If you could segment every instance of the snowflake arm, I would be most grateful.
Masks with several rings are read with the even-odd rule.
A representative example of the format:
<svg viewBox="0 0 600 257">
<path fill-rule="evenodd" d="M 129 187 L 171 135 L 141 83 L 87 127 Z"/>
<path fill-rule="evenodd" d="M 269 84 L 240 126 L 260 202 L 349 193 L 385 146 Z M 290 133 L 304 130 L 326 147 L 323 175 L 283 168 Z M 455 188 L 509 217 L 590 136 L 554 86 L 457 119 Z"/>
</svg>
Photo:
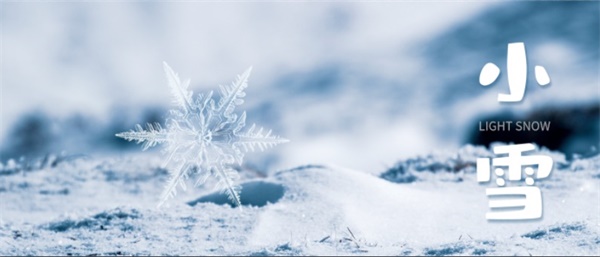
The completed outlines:
<svg viewBox="0 0 600 257">
<path fill-rule="evenodd" d="M 246 95 L 244 91 L 248 84 L 247 82 L 252 70 L 252 67 L 249 67 L 243 74 L 238 76 L 236 81 L 229 86 L 220 86 L 221 94 L 222 96 L 218 104 L 218 114 L 222 115 L 227 118 L 230 118 L 232 113 L 237 105 L 241 105 L 244 101 L 243 98 Z"/>
<path fill-rule="evenodd" d="M 187 163 L 184 163 L 172 172 L 170 177 L 161 196 L 160 203 L 156 206 L 159 208 L 170 198 L 176 197 L 177 192 L 176 188 L 178 184 L 185 192 L 187 189 L 185 181 L 188 177 L 188 167 Z"/>
<path fill-rule="evenodd" d="M 136 143 L 143 143 L 142 149 L 145 150 L 158 144 L 166 142 L 168 140 L 166 131 L 162 127 L 158 122 L 153 125 L 147 122 L 147 130 L 144 130 L 141 125 L 137 124 L 136 126 L 136 130 L 131 130 L 128 132 L 117 133 L 115 136 L 120 137 L 129 141 L 136 141 Z"/>
<path fill-rule="evenodd" d="M 241 190 L 240 186 L 234 184 L 234 182 L 239 176 L 235 170 L 230 167 L 221 164 L 215 168 L 218 179 L 217 187 L 221 188 L 221 193 L 224 193 L 228 195 L 228 199 L 233 202 L 237 206 L 241 206 L 240 195 Z"/>
<path fill-rule="evenodd" d="M 180 107 L 184 114 L 186 114 L 192 111 L 192 98 L 193 92 L 188 90 L 189 85 L 191 80 L 185 80 L 182 84 L 177 74 L 171 68 L 166 62 L 163 62 L 163 67 L 167 77 L 168 85 L 171 89 L 171 93 L 173 97 L 173 103 Z"/>
<path fill-rule="evenodd" d="M 254 123 L 247 132 L 241 135 L 239 135 L 238 140 L 235 144 L 243 147 L 245 152 L 254 152 L 256 147 L 262 151 L 273 147 L 279 144 L 289 142 L 289 140 L 282 138 L 278 136 L 271 135 L 272 131 L 270 130 L 265 134 L 263 136 L 263 128 L 261 127 L 258 131 L 254 132 L 256 126 Z"/>
</svg>

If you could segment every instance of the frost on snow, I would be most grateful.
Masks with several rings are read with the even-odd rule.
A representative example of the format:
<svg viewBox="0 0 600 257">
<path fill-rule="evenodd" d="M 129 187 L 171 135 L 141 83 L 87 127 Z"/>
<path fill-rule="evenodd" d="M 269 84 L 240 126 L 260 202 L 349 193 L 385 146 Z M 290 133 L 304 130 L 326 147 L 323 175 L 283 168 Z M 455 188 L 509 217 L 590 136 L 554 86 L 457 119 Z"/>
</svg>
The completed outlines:
<svg viewBox="0 0 600 257">
<path fill-rule="evenodd" d="M 147 124 L 146 129 L 138 124 L 135 130 L 115 134 L 129 141 L 135 140 L 139 143 L 143 143 L 143 151 L 160 143 L 165 145 L 164 152 L 168 154 L 163 166 L 172 165 L 174 169 L 169 169 L 171 176 L 165 188 L 158 206 L 162 206 L 168 199 L 176 195 L 178 185 L 186 191 L 186 180 L 191 174 L 192 169 L 200 172 L 194 186 L 202 184 L 212 175 L 218 179 L 217 186 L 222 189 L 235 204 L 240 205 L 240 187 L 234 183 L 238 175 L 232 166 L 236 164 L 241 165 L 245 153 L 257 149 L 263 150 L 289 141 L 271 134 L 270 130 L 264 134 L 262 128 L 256 129 L 254 123 L 249 129 L 245 130 L 246 112 L 242 112 L 239 116 L 234 112 L 236 105 L 242 105 L 248 78 L 251 72 L 251 67 L 238 77 L 236 81 L 229 86 L 220 86 L 220 98 L 217 103 L 213 98 L 213 90 L 204 95 L 200 93 L 193 99 L 193 92 L 188 89 L 190 81 L 186 80 L 181 82 L 178 76 L 167 64 L 163 64 L 176 108 L 169 111 L 170 115 L 166 122 L 166 128 L 162 127 L 159 123 Z"/>
</svg>

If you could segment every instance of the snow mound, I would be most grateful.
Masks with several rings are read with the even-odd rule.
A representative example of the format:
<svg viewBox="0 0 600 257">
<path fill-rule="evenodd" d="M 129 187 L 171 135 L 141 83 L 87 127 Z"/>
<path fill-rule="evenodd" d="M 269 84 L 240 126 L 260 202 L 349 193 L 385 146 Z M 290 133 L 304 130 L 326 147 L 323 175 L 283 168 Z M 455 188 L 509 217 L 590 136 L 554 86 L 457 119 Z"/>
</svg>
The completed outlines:
<svg viewBox="0 0 600 257">
<path fill-rule="evenodd" d="M 333 238 L 332 252 L 312 251 L 312 247 L 305 248 L 307 254 L 334 254 L 341 249 L 352 253 L 391 254 L 397 255 L 404 251 L 426 255 L 469 254 L 475 255 L 492 253 L 515 254 L 515 245 L 510 243 L 514 238 L 536 232 L 541 227 L 549 232 L 580 239 L 559 245 L 544 247 L 546 253 L 557 254 L 570 247 L 576 247 L 586 241 L 589 248 L 581 248 L 581 254 L 590 254 L 598 250 L 599 244 L 593 240 L 600 237 L 597 226 L 590 224 L 598 224 L 598 206 L 589 209 L 589 202 L 599 198 L 599 187 L 588 180 L 595 171 L 588 170 L 580 173 L 566 172 L 556 174 L 551 182 L 563 186 L 544 189 L 545 213 L 541 220 L 514 222 L 490 222 L 485 219 L 485 213 L 489 211 L 484 185 L 477 183 L 472 173 L 463 174 L 464 183 L 450 183 L 446 181 L 423 181 L 410 184 L 396 184 L 362 172 L 339 167 L 317 168 L 310 167 L 279 172 L 271 180 L 286 186 L 286 194 L 278 203 L 268 207 L 258 215 L 259 219 L 248 242 L 264 246 L 281 244 L 287 242 L 313 242 L 319 244 L 320 239 L 327 237 Z M 347 246 L 343 248 L 344 238 L 353 238 Z M 554 241 L 560 237 L 549 237 L 544 241 Z M 588 231 L 583 234 L 576 234 L 581 230 Z M 464 240 L 470 240 L 466 246 Z M 590 226 L 594 229 L 583 229 Z"/>
</svg>

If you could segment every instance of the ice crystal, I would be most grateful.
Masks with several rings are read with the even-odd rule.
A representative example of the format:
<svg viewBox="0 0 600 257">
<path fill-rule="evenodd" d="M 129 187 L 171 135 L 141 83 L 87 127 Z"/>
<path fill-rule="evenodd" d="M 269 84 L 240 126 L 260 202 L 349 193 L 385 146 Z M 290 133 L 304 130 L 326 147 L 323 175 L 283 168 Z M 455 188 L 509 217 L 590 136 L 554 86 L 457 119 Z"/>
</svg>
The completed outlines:
<svg viewBox="0 0 600 257">
<path fill-rule="evenodd" d="M 239 116 L 233 110 L 244 102 L 245 90 L 248 78 L 251 72 L 251 67 L 238 77 L 236 81 L 228 86 L 220 86 L 220 98 L 217 103 L 213 97 L 213 91 L 193 97 L 193 92 L 188 89 L 190 81 L 186 80 L 181 82 L 178 76 L 167 64 L 163 63 L 164 68 L 173 99 L 176 108 L 171 110 L 164 129 L 159 123 L 147 124 L 146 129 L 138 124 L 135 130 L 116 134 L 117 137 L 143 144 L 143 151 L 160 143 L 165 146 L 163 150 L 167 155 L 163 167 L 172 166 L 169 170 L 171 175 L 162 195 L 158 207 L 177 194 L 177 185 L 186 191 L 186 181 L 192 174 L 192 169 L 199 172 L 195 185 L 203 184 L 211 175 L 218 179 L 217 185 L 235 204 L 240 205 L 240 187 L 234 183 L 238 175 L 233 165 L 241 165 L 245 153 L 258 149 L 263 150 L 288 141 L 289 140 L 272 135 L 270 130 L 265 134 L 262 128 L 257 129 L 254 124 L 246 131 L 246 112 L 242 112 Z"/>
</svg>

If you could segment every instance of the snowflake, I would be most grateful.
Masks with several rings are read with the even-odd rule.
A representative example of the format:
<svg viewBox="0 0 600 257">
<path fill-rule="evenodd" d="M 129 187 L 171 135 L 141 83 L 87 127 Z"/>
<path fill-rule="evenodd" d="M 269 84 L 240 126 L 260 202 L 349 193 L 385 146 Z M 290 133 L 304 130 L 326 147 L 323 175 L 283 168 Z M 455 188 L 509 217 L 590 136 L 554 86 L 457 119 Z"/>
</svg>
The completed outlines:
<svg viewBox="0 0 600 257">
<path fill-rule="evenodd" d="M 265 135 L 262 128 L 257 129 L 254 124 L 244 132 L 246 116 L 246 112 L 242 112 L 239 116 L 234 112 L 235 107 L 242 104 L 248 78 L 251 72 L 251 67 L 238 77 L 236 81 L 229 86 L 220 86 L 220 93 L 221 97 L 216 104 L 213 98 L 213 90 L 206 95 L 200 94 L 193 98 L 193 92 L 188 89 L 190 80 L 186 80 L 182 83 L 177 75 L 167 64 L 163 63 L 168 82 L 176 109 L 170 110 L 170 115 L 166 122 L 166 129 L 158 123 L 148 124 L 145 130 L 138 123 L 135 130 L 116 134 L 117 137 L 143 144 L 143 151 L 158 144 L 163 144 L 167 157 L 162 167 L 173 165 L 174 169 L 169 169 L 171 176 L 165 188 L 158 206 L 162 206 L 168 199 L 177 195 L 177 185 L 186 191 L 186 180 L 195 171 L 201 174 L 196 181 L 195 186 L 202 184 L 212 175 L 218 179 L 217 185 L 236 205 L 240 206 L 240 187 L 233 182 L 239 177 L 237 173 L 233 168 L 234 164 L 241 165 L 245 153 L 257 149 L 264 150 L 289 140 L 272 135 L 270 129 Z"/>
</svg>

